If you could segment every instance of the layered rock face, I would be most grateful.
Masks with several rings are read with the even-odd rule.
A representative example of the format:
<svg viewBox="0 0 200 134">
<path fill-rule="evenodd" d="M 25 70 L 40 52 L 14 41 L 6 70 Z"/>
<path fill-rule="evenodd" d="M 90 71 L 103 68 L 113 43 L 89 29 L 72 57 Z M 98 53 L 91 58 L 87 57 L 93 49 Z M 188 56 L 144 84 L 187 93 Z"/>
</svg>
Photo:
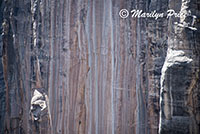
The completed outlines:
<svg viewBox="0 0 200 134">
<path fill-rule="evenodd" d="M 4 0 L 0 2 L 0 22 L 1 24 L 0 47 L 0 134 L 158 134 L 200 134 L 200 80 L 199 78 L 200 58 L 200 3 L 196 0 L 112 0 Z M 164 17 L 156 20 L 153 18 L 132 18 L 131 15 L 125 19 L 120 18 L 119 11 L 125 7 L 129 12 L 133 9 L 139 9 L 145 12 L 150 12 L 154 11 L 166 13 L 168 9 L 173 9 L 177 12 L 181 11 L 185 14 L 179 18 L 172 17 L 168 18 Z"/>
</svg>

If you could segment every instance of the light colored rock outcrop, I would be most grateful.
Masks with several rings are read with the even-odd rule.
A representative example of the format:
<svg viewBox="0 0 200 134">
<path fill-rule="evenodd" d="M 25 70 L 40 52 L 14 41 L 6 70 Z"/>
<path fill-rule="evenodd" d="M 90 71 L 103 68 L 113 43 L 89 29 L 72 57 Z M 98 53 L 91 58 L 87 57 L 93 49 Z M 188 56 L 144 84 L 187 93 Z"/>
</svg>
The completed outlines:
<svg viewBox="0 0 200 134">
<path fill-rule="evenodd" d="M 36 121 L 40 119 L 41 113 L 41 112 L 47 108 L 46 100 L 45 95 L 45 94 L 41 92 L 36 89 L 35 88 L 33 95 L 33 97 L 31 99 L 31 109 L 30 107 L 31 113 L 32 115 L 34 120 L 36 120 Z"/>
</svg>

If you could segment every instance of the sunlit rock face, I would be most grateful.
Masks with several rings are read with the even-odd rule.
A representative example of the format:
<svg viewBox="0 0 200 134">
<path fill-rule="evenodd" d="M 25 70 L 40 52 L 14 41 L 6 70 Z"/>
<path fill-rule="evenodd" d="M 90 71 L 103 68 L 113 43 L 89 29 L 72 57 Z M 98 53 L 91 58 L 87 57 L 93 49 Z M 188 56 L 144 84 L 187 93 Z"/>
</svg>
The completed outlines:
<svg viewBox="0 0 200 134">
<path fill-rule="evenodd" d="M 0 134 L 160 134 L 200 134 L 200 95 L 199 85 L 200 81 L 199 76 L 200 36 L 200 3 L 196 0 L 85 0 L 2 0 L 0 3 L 0 28 L 1 32 L 0 39 Z M 171 17 L 167 19 L 166 17 L 156 19 L 152 18 L 131 18 L 131 11 L 129 17 L 124 19 L 119 16 L 119 11 L 124 8 L 128 10 L 137 9 L 152 13 L 155 9 L 158 13 L 166 13 L 168 9 L 172 9 L 177 12 L 181 11 L 186 14 L 180 18 Z"/>
</svg>

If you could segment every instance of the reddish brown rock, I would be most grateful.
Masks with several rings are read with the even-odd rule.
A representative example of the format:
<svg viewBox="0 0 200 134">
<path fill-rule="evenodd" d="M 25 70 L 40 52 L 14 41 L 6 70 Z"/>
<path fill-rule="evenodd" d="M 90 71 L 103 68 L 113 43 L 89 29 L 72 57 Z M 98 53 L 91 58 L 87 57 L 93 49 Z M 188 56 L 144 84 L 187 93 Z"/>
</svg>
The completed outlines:
<svg viewBox="0 0 200 134">
<path fill-rule="evenodd" d="M 131 16 L 125 19 L 120 18 L 119 13 L 121 9 L 126 8 L 129 12 L 133 9 L 139 9 L 148 12 L 156 10 L 158 12 L 167 12 L 167 9 L 172 8 L 178 11 L 183 10 L 181 4 L 188 1 L 169 1 L 163 0 L 159 1 L 145 0 L 70 0 L 5 0 L 0 2 L 1 15 L 0 18 L 1 25 L 0 48 L 0 79 L 0 133 L 5 134 L 124 134 L 154 134 L 159 133 L 159 128 L 161 134 L 168 133 L 176 134 L 180 132 L 180 125 L 184 127 L 184 133 L 199 134 L 199 37 L 199 3 L 195 3 L 196 1 L 191 0 L 188 8 L 197 19 L 194 24 L 189 23 L 188 28 L 180 28 L 183 24 L 184 20 L 160 18 L 156 20 L 153 18 L 131 18 Z M 38 98 L 34 100 L 34 93 L 36 89 L 42 89 Z M 184 91 L 177 95 L 175 91 L 179 90 Z M 181 102 L 181 111 L 179 108 L 179 95 Z M 174 55 L 170 55 L 169 50 L 173 50 Z M 171 61 L 177 63 L 171 66 Z M 172 23 L 179 22 L 179 26 Z M 188 21 L 193 20 L 188 17 Z M 173 89 L 173 93 L 168 92 Z M 189 118 L 189 122 L 184 121 Z M 181 74 L 185 74 L 183 78 Z"/>
</svg>

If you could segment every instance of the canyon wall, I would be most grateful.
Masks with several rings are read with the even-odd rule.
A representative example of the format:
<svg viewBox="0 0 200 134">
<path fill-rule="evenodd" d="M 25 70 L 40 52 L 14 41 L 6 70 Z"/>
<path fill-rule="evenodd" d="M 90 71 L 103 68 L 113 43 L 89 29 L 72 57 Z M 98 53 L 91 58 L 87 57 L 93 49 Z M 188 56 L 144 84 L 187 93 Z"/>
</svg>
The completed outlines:
<svg viewBox="0 0 200 134">
<path fill-rule="evenodd" d="M 161 103 L 160 123 L 160 127 L 159 132 L 162 134 L 167 134 L 171 133 L 180 134 L 196 134 L 200 133 L 200 95 L 200 78 L 199 80 L 200 73 L 199 68 L 200 70 L 200 44 L 199 46 L 200 40 L 200 22 L 199 18 L 200 14 L 199 2 L 190 0 L 184 0 L 177 2 L 170 2 L 168 7 L 173 8 L 180 7 L 180 11 L 184 13 L 178 20 L 171 18 L 168 23 L 174 25 L 169 25 L 168 28 L 169 33 L 168 36 L 168 47 L 166 59 L 162 69 L 161 84 L 160 105 Z"/>
<path fill-rule="evenodd" d="M 0 134 L 158 134 L 199 134 L 200 130 L 200 95 L 199 87 L 200 81 L 199 77 L 200 27 L 200 3 L 196 0 L 87 0 L 4 0 L 0 2 L 0 29 L 1 31 L 0 40 Z M 186 14 L 179 19 L 174 17 L 168 18 L 165 17 L 155 20 L 155 18 L 131 18 L 131 14 L 127 19 L 120 18 L 119 11 L 125 7 L 129 12 L 133 9 L 139 9 L 145 12 L 150 12 L 154 11 L 166 13 L 168 9 L 173 9 L 177 12 L 182 11 Z"/>
</svg>

